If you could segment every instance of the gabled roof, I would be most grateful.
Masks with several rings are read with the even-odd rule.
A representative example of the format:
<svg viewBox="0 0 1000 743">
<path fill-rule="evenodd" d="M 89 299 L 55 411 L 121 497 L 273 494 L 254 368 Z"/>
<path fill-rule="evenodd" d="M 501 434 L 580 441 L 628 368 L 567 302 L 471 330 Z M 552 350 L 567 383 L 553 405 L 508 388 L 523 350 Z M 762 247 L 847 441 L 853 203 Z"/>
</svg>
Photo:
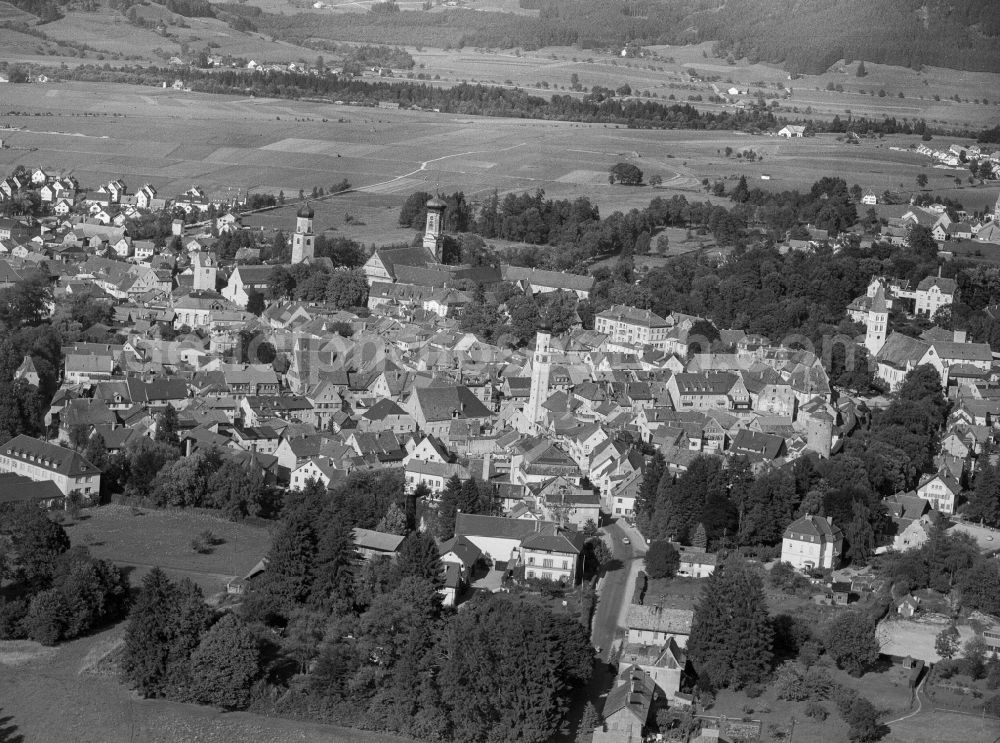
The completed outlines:
<svg viewBox="0 0 1000 743">
<path fill-rule="evenodd" d="M 463 418 L 488 418 L 493 414 L 464 384 L 451 386 L 419 387 L 414 389 L 413 393 L 426 421 L 442 421 L 456 417 Z"/>
<path fill-rule="evenodd" d="M 656 685 L 650 676 L 639 668 L 632 666 L 622 676 L 621 682 L 610 691 L 606 697 L 602 715 L 605 720 L 623 710 L 628 710 L 629 714 L 635 717 L 636 721 L 640 726 L 644 726 L 647 721 L 655 691 Z"/>
<path fill-rule="evenodd" d="M 806 515 L 791 523 L 786 529 L 783 536 L 787 539 L 800 540 L 811 537 L 818 539 L 822 538 L 827 541 L 831 541 L 842 538 L 842 533 L 839 527 L 833 526 L 830 520 L 814 515 Z"/>
<path fill-rule="evenodd" d="M 0 448 L 0 454 L 11 458 L 28 462 L 61 475 L 75 477 L 100 475 L 100 470 L 75 451 L 21 434 L 11 439 Z"/>
<path fill-rule="evenodd" d="M 353 530 L 354 542 L 357 547 L 385 553 L 395 553 L 405 538 L 404 536 L 392 534 L 355 527 Z"/>
<path fill-rule="evenodd" d="M 476 537 L 474 536 L 517 540 L 519 542 L 537 531 L 547 531 L 553 534 L 559 525 L 554 522 L 544 522 L 528 520 L 519 520 L 493 516 L 459 513 L 456 516 L 455 535 Z"/>
<path fill-rule="evenodd" d="M 471 568 L 482 555 L 482 551 L 465 536 L 456 536 L 439 545 L 439 551 L 442 556 L 453 552 L 462 562 L 465 567 Z"/>
</svg>

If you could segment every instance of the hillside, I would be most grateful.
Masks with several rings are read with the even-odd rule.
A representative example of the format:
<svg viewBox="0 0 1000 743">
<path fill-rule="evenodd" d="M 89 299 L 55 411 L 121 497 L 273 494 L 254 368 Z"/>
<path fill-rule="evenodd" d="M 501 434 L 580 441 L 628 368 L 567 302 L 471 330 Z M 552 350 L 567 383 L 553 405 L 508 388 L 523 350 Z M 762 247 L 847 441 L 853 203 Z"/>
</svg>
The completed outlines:
<svg viewBox="0 0 1000 743">
<path fill-rule="evenodd" d="M 643 44 L 679 44 L 716 40 L 723 56 L 782 64 L 790 71 L 818 74 L 840 59 L 858 59 L 907 67 L 929 65 L 974 71 L 1000 71 L 1000 4 L 990 0 L 739 0 L 520 0 L 521 6 L 538 10 L 536 17 L 456 8 L 430 12 L 358 13 L 275 15 L 266 13 L 256 22 L 259 29 L 296 43 L 312 45 L 320 39 L 413 45 L 535 49 L 559 44 L 587 48 L 618 46 L 633 40 Z"/>
</svg>

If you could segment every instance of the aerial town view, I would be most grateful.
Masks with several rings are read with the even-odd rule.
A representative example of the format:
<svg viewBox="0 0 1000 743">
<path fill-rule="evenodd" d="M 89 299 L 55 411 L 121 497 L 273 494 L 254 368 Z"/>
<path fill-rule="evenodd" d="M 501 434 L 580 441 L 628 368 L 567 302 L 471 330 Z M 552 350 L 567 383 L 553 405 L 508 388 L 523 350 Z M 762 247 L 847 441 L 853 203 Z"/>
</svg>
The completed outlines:
<svg viewBox="0 0 1000 743">
<path fill-rule="evenodd" d="M 0 0 L 0 743 L 1000 743 L 1000 3 L 979 0 Z"/>
</svg>

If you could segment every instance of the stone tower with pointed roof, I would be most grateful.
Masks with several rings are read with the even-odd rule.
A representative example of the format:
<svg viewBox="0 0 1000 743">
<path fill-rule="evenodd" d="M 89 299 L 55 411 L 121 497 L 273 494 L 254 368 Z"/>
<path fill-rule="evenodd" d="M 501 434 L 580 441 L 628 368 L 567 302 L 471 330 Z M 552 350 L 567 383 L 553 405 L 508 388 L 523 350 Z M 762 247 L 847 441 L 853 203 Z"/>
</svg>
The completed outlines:
<svg viewBox="0 0 1000 743">
<path fill-rule="evenodd" d="M 299 207 L 296 217 L 296 229 L 292 239 L 292 254 L 291 263 L 296 264 L 313 259 L 315 251 L 315 235 L 313 229 L 314 210 L 308 202 Z"/>
<path fill-rule="evenodd" d="M 879 285 L 874 296 L 868 313 L 865 346 L 870 356 L 874 358 L 886 341 L 888 329 L 888 316 L 889 312 L 886 300 L 884 287 Z"/>
<path fill-rule="evenodd" d="M 431 254 L 437 263 L 443 263 L 443 217 L 447 204 L 442 200 L 436 197 L 428 201 L 426 205 L 427 212 L 423 245 Z"/>
</svg>

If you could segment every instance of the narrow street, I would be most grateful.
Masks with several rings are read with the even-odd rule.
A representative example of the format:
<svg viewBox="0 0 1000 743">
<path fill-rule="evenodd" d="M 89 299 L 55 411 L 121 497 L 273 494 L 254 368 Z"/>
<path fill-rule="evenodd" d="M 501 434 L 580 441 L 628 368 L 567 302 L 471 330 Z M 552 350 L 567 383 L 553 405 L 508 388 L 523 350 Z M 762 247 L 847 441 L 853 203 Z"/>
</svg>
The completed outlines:
<svg viewBox="0 0 1000 743">
<path fill-rule="evenodd" d="M 622 522 L 616 522 L 603 528 L 609 539 L 615 560 L 599 584 L 599 596 L 592 629 L 592 643 L 601 649 L 600 657 L 606 661 L 623 621 L 634 590 L 636 577 L 643 565 L 642 557 L 646 550 L 645 542 L 637 530 L 629 527 Z M 623 543 L 626 536 L 632 544 Z"/>
</svg>

